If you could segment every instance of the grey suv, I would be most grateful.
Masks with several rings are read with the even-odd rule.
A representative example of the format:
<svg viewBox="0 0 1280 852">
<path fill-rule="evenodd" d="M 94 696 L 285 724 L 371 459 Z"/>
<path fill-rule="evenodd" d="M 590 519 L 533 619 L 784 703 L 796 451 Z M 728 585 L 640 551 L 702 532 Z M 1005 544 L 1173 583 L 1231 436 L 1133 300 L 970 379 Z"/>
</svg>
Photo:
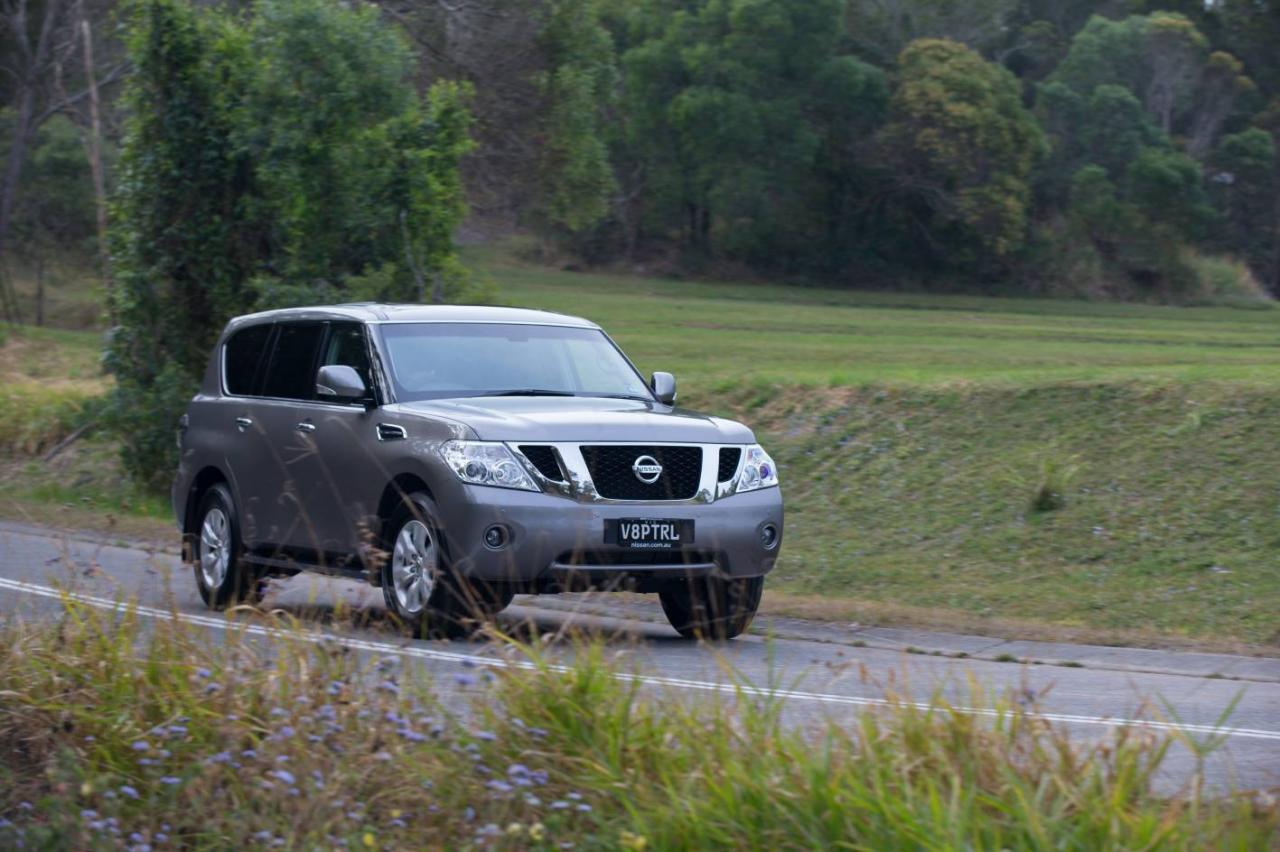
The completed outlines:
<svg viewBox="0 0 1280 852">
<path fill-rule="evenodd" d="M 200 594 L 212 608 L 256 598 L 267 576 L 313 571 L 380 584 L 390 612 L 419 635 L 452 636 L 504 608 L 515 594 L 598 589 L 657 593 L 673 627 L 684 637 L 730 638 L 749 625 L 781 545 L 784 520 L 776 467 L 748 428 L 737 422 L 675 408 L 675 379 L 656 372 L 648 384 L 604 331 L 586 320 L 552 313 L 504 308 L 357 304 L 266 312 L 231 320 L 216 347 L 199 390 L 179 424 L 180 465 L 171 491 L 175 513 Z"/>
</svg>

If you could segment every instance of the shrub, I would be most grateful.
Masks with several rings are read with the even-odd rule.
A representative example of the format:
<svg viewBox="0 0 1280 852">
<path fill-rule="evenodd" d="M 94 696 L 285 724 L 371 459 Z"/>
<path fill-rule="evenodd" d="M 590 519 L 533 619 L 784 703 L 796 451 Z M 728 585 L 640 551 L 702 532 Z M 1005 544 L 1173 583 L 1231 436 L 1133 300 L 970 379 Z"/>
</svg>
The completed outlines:
<svg viewBox="0 0 1280 852">
<path fill-rule="evenodd" d="M 1187 261 L 1194 273 L 1199 289 L 1192 298 L 1193 302 L 1255 306 L 1270 304 L 1273 300 L 1247 264 L 1234 258 L 1218 256 L 1206 256 L 1187 250 Z"/>
</svg>

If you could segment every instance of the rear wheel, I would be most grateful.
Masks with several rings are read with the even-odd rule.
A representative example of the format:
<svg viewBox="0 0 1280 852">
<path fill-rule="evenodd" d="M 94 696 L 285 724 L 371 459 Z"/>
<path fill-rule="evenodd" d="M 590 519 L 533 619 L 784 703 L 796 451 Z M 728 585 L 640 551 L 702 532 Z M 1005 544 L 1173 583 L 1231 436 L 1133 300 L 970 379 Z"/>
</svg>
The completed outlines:
<svg viewBox="0 0 1280 852">
<path fill-rule="evenodd" d="M 429 498 L 422 494 L 411 494 L 389 522 L 385 545 L 390 554 L 382 566 L 382 587 L 387 608 L 417 636 L 424 638 L 454 638 L 470 634 L 478 622 L 489 617 L 501 607 L 474 591 L 449 569 Z"/>
<path fill-rule="evenodd" d="M 661 591 L 659 595 L 663 610 L 673 628 L 685 639 L 704 639 L 713 640 L 732 639 L 747 629 L 754 617 L 761 599 L 764 581 L 763 577 L 725 580 L 710 578 L 674 582 Z"/>
<path fill-rule="evenodd" d="M 197 513 L 195 542 L 192 551 L 194 558 L 193 568 L 197 587 L 202 599 L 209 608 L 219 609 L 239 603 L 256 603 L 260 600 L 264 585 L 257 571 L 243 561 L 243 547 L 239 530 L 239 521 L 229 489 L 221 482 L 210 487 L 202 497 Z"/>
</svg>

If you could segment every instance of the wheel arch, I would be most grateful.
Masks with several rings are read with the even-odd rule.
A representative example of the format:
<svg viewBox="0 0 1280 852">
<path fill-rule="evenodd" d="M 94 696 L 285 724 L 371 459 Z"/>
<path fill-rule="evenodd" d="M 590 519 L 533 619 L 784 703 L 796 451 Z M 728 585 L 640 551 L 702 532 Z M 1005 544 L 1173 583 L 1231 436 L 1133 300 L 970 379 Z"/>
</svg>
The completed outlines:
<svg viewBox="0 0 1280 852">
<path fill-rule="evenodd" d="M 376 518 L 379 525 L 379 540 L 385 543 L 389 534 L 388 526 L 397 510 L 410 494 L 419 492 L 424 493 L 434 501 L 434 495 L 431 488 L 422 477 L 414 473 L 402 472 L 391 479 L 384 488 L 379 501 Z"/>
<path fill-rule="evenodd" d="M 182 534 L 182 560 L 189 562 L 195 558 L 193 549 L 197 511 L 205 493 L 213 486 L 220 483 L 230 488 L 230 480 L 220 469 L 212 465 L 208 465 L 200 470 L 193 479 L 186 495 Z"/>
</svg>

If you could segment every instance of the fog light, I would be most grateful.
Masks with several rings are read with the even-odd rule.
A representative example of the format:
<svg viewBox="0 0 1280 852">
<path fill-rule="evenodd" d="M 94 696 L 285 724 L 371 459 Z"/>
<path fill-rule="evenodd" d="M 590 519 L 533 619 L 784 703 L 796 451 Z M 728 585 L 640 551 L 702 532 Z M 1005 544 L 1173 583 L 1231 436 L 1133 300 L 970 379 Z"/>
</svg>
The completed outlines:
<svg viewBox="0 0 1280 852">
<path fill-rule="evenodd" d="M 771 549 L 776 546 L 778 539 L 778 530 L 773 524 L 767 524 L 760 531 L 761 544 L 766 549 Z"/>
<path fill-rule="evenodd" d="M 493 549 L 498 549 L 502 547 L 506 544 L 508 536 L 506 530 L 501 526 L 495 525 L 488 528 L 484 534 L 484 541 L 487 546 Z"/>
</svg>

